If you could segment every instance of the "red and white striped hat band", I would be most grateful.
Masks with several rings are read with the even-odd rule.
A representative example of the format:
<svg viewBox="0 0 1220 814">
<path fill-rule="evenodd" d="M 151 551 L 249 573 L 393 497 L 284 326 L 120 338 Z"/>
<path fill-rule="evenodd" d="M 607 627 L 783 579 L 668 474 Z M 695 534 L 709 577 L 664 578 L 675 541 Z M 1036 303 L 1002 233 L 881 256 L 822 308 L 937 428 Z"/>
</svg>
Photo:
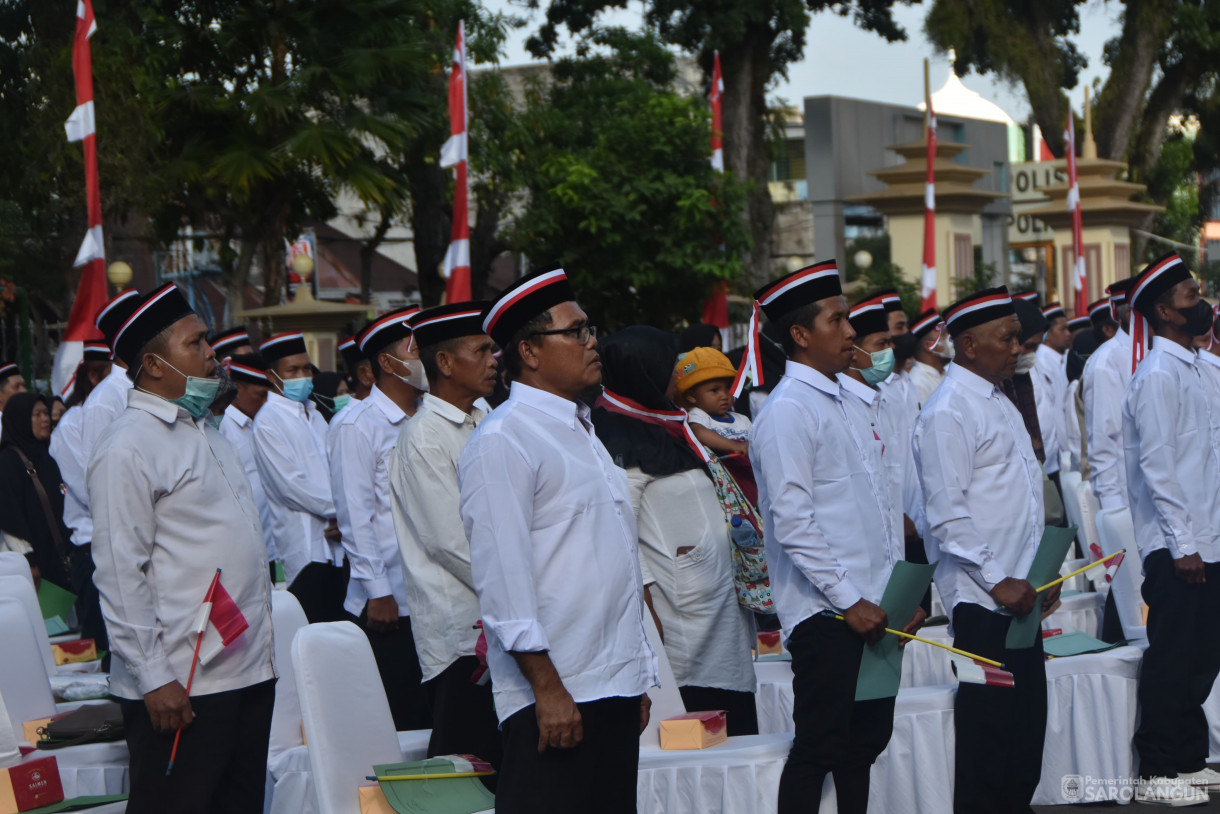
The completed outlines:
<svg viewBox="0 0 1220 814">
<path fill-rule="evenodd" d="M 852 307 L 849 312 L 849 321 L 859 338 L 870 334 L 887 332 L 889 328 L 888 323 L 888 312 L 881 297 L 877 296 L 863 301 Z"/>
<path fill-rule="evenodd" d="M 490 303 L 484 302 L 463 302 L 433 307 L 422 312 L 412 320 L 416 340 L 421 348 L 457 338 L 483 334 L 482 322 Z"/>
<path fill-rule="evenodd" d="M 1052 320 L 1063 317 L 1066 318 L 1066 313 L 1061 304 L 1056 302 L 1057 303 L 1052 303 L 1042 309 L 1042 316 L 1048 320 Z"/>
<path fill-rule="evenodd" d="M 1015 314 L 1012 298 L 1004 285 L 978 292 L 955 303 L 946 311 L 945 318 L 946 329 L 952 338 L 960 332 L 996 319 Z"/>
<path fill-rule="evenodd" d="M 889 291 L 877 295 L 884 305 L 887 312 L 902 311 L 902 306 L 901 298 L 897 292 Z"/>
<path fill-rule="evenodd" d="M 358 345 L 361 351 L 367 355 L 370 350 L 379 350 L 393 343 L 411 335 L 412 329 L 408 319 L 409 315 L 401 311 L 395 311 L 380 318 L 365 329 L 358 339 Z"/>
<path fill-rule="evenodd" d="M 910 332 L 918 337 L 923 334 L 934 329 L 942 319 L 941 315 L 933 310 L 918 318 L 914 324 L 909 327 Z"/>
<path fill-rule="evenodd" d="M 1096 301 L 1088 306 L 1088 313 L 1089 317 L 1092 317 L 1099 312 L 1103 311 L 1107 314 L 1109 313 L 1109 309 L 1112 299 L 1108 297 Z"/>
<path fill-rule="evenodd" d="M 187 300 L 175 283 L 169 283 L 147 296 L 127 318 L 114 335 L 113 343 L 115 354 L 131 368 L 135 367 L 136 355 L 148 342 L 175 322 L 193 312 Z"/>
<path fill-rule="evenodd" d="M 219 355 L 224 350 L 251 344 L 249 333 L 245 330 L 238 330 L 220 334 L 212 343 L 211 348 Z"/>
<path fill-rule="evenodd" d="M 1092 320 L 1091 316 L 1084 316 L 1082 317 L 1076 317 L 1068 320 L 1067 325 L 1069 330 L 1074 331 L 1083 328 L 1088 327 L 1092 324 Z"/>
<path fill-rule="evenodd" d="M 1039 293 L 1035 290 L 1031 290 L 1012 295 L 1010 298 L 1025 301 L 1034 301 L 1038 299 Z"/>
<path fill-rule="evenodd" d="M 1170 253 L 1152 262 L 1138 277 L 1129 294 L 1129 301 L 1134 308 L 1143 312 L 1150 310 L 1157 299 L 1180 282 L 1190 279 L 1189 269 L 1178 254 Z"/>
<path fill-rule="evenodd" d="M 824 299 L 842 294 L 841 281 L 836 262 L 831 260 L 800 269 L 755 291 L 755 299 L 770 321 L 775 322 L 799 308 Z"/>
<path fill-rule="evenodd" d="M 489 334 L 495 329 L 505 313 L 522 300 L 551 286 L 567 282 L 566 272 L 561 268 L 551 270 L 540 273 L 527 282 L 523 280 L 521 285 L 506 291 L 498 298 L 488 310 L 483 324 L 484 332 Z"/>
<path fill-rule="evenodd" d="M 89 341 L 84 343 L 82 361 L 110 361 L 112 357 L 111 349 L 105 342 Z"/>
<path fill-rule="evenodd" d="M 105 332 L 102 324 L 106 316 L 122 303 L 129 301 L 140 296 L 139 292 L 135 288 L 125 290 L 117 295 L 102 307 L 95 320 L 95 327 Z"/>
<path fill-rule="evenodd" d="M 267 365 L 270 366 L 288 356 L 308 353 L 303 334 L 299 332 L 289 332 L 272 336 L 263 342 L 259 347 L 259 351 Z"/>
<path fill-rule="evenodd" d="M 225 361 L 225 365 L 233 378 L 238 381 L 245 380 L 251 380 L 255 383 L 268 383 L 268 379 L 266 375 L 265 371 L 259 369 L 236 361 L 231 358 Z"/>
<path fill-rule="evenodd" d="M 19 373 L 18 365 L 14 363 L 8 363 L 6 364 L 0 365 L 0 379 L 8 378 Z"/>
<path fill-rule="evenodd" d="M 337 347 L 337 351 L 342 352 L 348 350 L 356 346 L 356 338 L 353 336 L 343 340 Z"/>
<path fill-rule="evenodd" d="M 548 268 L 523 278 L 502 292 L 488 310 L 482 324 L 483 332 L 489 334 L 498 345 L 506 347 L 514 335 L 531 320 L 556 305 L 575 300 L 575 295 L 565 271 L 561 268 Z"/>
</svg>

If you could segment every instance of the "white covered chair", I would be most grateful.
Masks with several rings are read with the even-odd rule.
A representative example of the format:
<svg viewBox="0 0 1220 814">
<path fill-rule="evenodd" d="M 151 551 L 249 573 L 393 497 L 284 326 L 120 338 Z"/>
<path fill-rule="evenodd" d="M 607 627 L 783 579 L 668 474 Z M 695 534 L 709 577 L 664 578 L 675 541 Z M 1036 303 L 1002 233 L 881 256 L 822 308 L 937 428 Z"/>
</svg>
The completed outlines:
<svg viewBox="0 0 1220 814">
<path fill-rule="evenodd" d="M 1069 525 L 1077 526 L 1077 541 L 1083 554 L 1087 557 L 1087 543 L 1083 529 L 1083 523 L 1079 501 L 1077 497 L 1081 478 L 1080 472 L 1060 469 L 1060 487 L 1062 491 L 1064 507 Z"/>
<path fill-rule="evenodd" d="M 1108 556 L 1122 549 L 1126 550 L 1123 564 L 1118 568 L 1115 578 L 1110 584 L 1125 640 L 1134 643 L 1147 641 L 1147 632 L 1143 621 L 1142 580 L 1142 568 L 1140 554 L 1136 544 L 1133 522 L 1128 508 L 1102 510 L 1097 516 L 1097 527 L 1103 552 Z"/>
<path fill-rule="evenodd" d="M 33 588 L 33 576 L 29 564 L 24 555 L 13 551 L 0 551 L 0 576 L 21 576 L 27 579 Z"/>
<path fill-rule="evenodd" d="M 40 655 L 48 676 L 55 675 L 57 670 L 48 635 L 32 580 L 13 575 L 0 576 L 0 597 L 7 597 L 15 599 L 21 603 L 35 630 Z"/>
<path fill-rule="evenodd" d="M 1085 481 L 1080 484 L 1074 492 L 1075 500 L 1081 519 L 1078 535 L 1085 549 L 1082 553 L 1091 560 L 1092 556 L 1092 545 L 1102 547 L 1097 524 L 1097 517 L 1100 510 L 1100 504 L 1089 483 Z M 1098 569 L 1086 573 L 1099 591 L 1108 589 L 1108 584 L 1104 579 L 1104 569 Z"/>
</svg>

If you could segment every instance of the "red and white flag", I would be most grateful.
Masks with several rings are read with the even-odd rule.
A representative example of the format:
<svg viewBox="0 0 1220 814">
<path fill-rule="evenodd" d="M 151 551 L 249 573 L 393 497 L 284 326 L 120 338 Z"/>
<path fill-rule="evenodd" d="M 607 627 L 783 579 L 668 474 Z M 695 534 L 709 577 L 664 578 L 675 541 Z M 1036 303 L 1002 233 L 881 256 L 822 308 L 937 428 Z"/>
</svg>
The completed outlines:
<svg viewBox="0 0 1220 814">
<path fill-rule="evenodd" d="M 1105 576 L 1106 582 L 1111 582 L 1116 575 L 1117 571 L 1125 556 L 1125 551 L 1120 551 L 1110 560 L 1105 569 Z"/>
<path fill-rule="evenodd" d="M 464 302 L 472 299 L 470 270 L 468 153 L 466 53 L 463 21 L 459 21 L 449 85 L 448 99 L 450 119 L 450 137 L 442 147 L 440 163 L 442 168 L 455 167 L 455 182 L 451 242 L 444 260 L 443 275 L 446 280 L 446 303 Z"/>
<path fill-rule="evenodd" d="M 953 668 L 959 682 L 997 686 L 1013 687 L 1015 683 L 1013 675 L 1008 671 L 967 658 L 954 653 L 949 653 Z"/>
<path fill-rule="evenodd" d="M 248 623 L 241 611 L 220 582 L 220 569 L 217 569 L 200 609 L 193 630 L 198 644 L 198 637 L 202 637 L 202 642 L 199 648 L 199 664 L 205 664 L 234 642 L 248 627 Z"/>
<path fill-rule="evenodd" d="M 74 262 L 75 267 L 84 266 L 67 326 L 54 360 L 51 385 L 54 392 L 60 392 L 74 372 L 82 357 L 84 341 L 96 336 L 94 319 L 107 300 L 103 233 L 96 151 L 96 140 L 90 39 L 97 27 L 90 0 L 78 0 L 77 4 L 73 53 L 76 107 L 64 125 L 68 140 L 83 142 L 88 228 Z"/>
<path fill-rule="evenodd" d="M 921 309 L 925 311 L 937 309 L 937 283 L 935 233 L 935 176 L 934 165 L 937 152 L 937 136 L 936 117 L 929 98 L 928 107 L 929 121 L 927 135 L 925 194 L 925 213 L 923 259 L 921 269 L 921 292 L 922 302 Z"/>
<path fill-rule="evenodd" d="M 724 86 L 719 54 L 718 50 L 714 52 L 713 69 L 709 96 L 712 120 L 711 127 L 711 166 L 718 172 L 724 173 L 723 149 L 722 142 L 723 133 L 721 105 Z"/>
<path fill-rule="evenodd" d="M 1072 233 L 1073 265 L 1074 316 L 1078 317 L 1087 316 L 1087 297 L 1085 293 L 1086 273 L 1083 251 L 1082 226 L 1082 214 L 1076 164 L 1076 150 L 1073 113 L 1069 107 L 1065 132 L 1065 152 L 1067 161 L 1069 188 L 1067 199 L 1067 207 L 1071 217 Z"/>
</svg>

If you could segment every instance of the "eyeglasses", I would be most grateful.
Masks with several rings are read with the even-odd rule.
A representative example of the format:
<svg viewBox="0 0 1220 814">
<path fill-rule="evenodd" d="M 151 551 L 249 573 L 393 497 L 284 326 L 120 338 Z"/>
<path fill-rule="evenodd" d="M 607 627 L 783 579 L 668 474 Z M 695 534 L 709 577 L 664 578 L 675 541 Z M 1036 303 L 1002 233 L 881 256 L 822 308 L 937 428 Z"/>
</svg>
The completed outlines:
<svg viewBox="0 0 1220 814">
<path fill-rule="evenodd" d="M 586 344 L 590 338 L 596 339 L 597 335 L 597 327 L 592 325 L 581 325 L 573 327 L 533 332 L 532 336 L 572 334 L 580 345 Z"/>
</svg>

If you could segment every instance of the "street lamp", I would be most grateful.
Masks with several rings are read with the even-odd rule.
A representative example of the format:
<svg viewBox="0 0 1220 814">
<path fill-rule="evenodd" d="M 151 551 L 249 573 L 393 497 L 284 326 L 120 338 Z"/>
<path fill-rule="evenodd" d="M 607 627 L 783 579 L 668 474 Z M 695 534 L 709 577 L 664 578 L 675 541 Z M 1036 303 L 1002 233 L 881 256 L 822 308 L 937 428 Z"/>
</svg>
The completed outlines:
<svg viewBox="0 0 1220 814">
<path fill-rule="evenodd" d="M 133 271 L 131 267 L 127 262 L 121 261 L 116 261 L 109 264 L 106 272 L 109 283 L 114 286 L 117 290 L 121 291 L 130 284 L 133 277 Z"/>
<path fill-rule="evenodd" d="M 873 263 L 873 255 L 868 251 L 863 249 L 854 253 L 853 260 L 855 265 L 862 271 L 867 271 Z"/>
</svg>

